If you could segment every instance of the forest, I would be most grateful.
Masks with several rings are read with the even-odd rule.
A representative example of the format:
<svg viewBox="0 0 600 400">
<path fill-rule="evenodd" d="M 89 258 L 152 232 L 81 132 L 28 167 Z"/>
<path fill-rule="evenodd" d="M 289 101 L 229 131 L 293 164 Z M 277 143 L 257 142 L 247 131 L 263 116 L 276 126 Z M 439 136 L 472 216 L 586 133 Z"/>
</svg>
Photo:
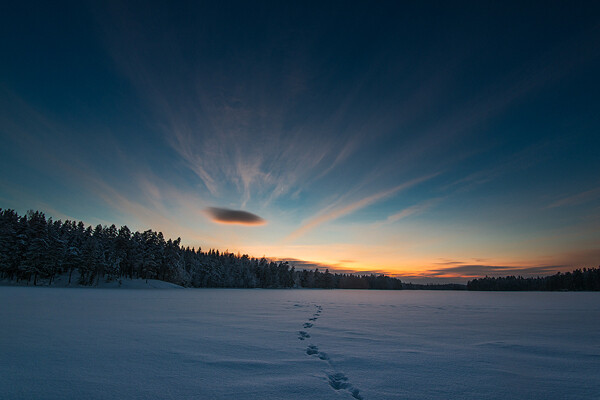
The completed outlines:
<svg viewBox="0 0 600 400">
<path fill-rule="evenodd" d="M 554 275 L 542 277 L 531 277 L 525 278 L 521 276 L 493 277 L 488 277 L 472 280 L 467 283 L 467 290 L 490 291 L 600 291 L 600 266 L 599 268 L 577 269 L 571 272 L 561 273 L 559 272 Z"/>
<path fill-rule="evenodd" d="M 180 238 L 166 240 L 162 233 L 149 230 L 142 232 L 133 232 L 126 226 L 85 226 L 83 222 L 53 220 L 40 211 L 29 211 L 24 217 L 9 209 L 0 209 L 0 279 L 24 281 L 37 286 L 42 279 L 49 286 L 57 275 L 67 275 L 69 284 L 90 286 L 97 285 L 100 280 L 111 281 L 126 278 L 158 279 L 187 287 L 270 288 L 291 288 L 390 289 L 403 289 L 401 280 L 383 275 L 365 275 L 323 272 L 316 270 L 297 270 L 287 262 L 274 262 L 264 258 L 257 258 L 215 250 L 203 251 L 199 248 L 182 247 Z"/>
<path fill-rule="evenodd" d="M 264 257 L 260 259 L 211 249 L 207 251 L 181 246 L 181 239 L 165 239 L 162 233 L 151 230 L 133 232 L 126 226 L 87 226 L 82 222 L 47 219 L 44 213 L 39 211 L 30 211 L 22 217 L 12 209 L 0 209 L 0 279 L 21 282 L 25 281 L 34 286 L 41 282 L 50 285 L 56 276 L 68 275 L 68 283 L 74 285 L 95 286 L 102 280 L 108 282 L 123 279 L 157 279 L 187 287 L 260 288 L 317 288 L 332 289 L 437 290 L 512 291 L 600 291 L 600 268 L 580 269 L 545 277 L 525 278 L 520 276 L 488 277 L 470 280 L 467 284 L 426 284 L 404 283 L 398 278 L 377 274 L 332 273 L 327 270 L 298 270 L 287 262 L 275 262 Z"/>
</svg>

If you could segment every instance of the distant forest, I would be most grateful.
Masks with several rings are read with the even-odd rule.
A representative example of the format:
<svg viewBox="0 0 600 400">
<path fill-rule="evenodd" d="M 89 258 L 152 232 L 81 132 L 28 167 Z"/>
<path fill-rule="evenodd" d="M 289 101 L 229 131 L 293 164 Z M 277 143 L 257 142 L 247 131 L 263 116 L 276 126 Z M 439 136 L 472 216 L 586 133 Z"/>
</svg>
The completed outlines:
<svg viewBox="0 0 600 400">
<path fill-rule="evenodd" d="M 581 269 L 577 269 L 571 272 L 561 273 L 545 277 L 525 278 L 520 276 L 494 277 L 487 277 L 473 280 L 468 282 L 467 287 L 468 290 L 488 291 L 600 291 L 600 266 L 599 268 Z"/>
<path fill-rule="evenodd" d="M 474 279 L 466 284 L 424 284 L 403 283 L 400 279 L 378 274 L 351 274 L 314 270 L 297 270 L 287 262 L 274 262 L 265 258 L 257 258 L 215 250 L 204 250 L 180 246 L 181 239 L 165 239 L 162 233 L 149 230 L 142 232 L 133 232 L 126 226 L 85 226 L 83 222 L 54 220 L 37 211 L 30 211 L 24 216 L 19 215 L 13 210 L 0 208 L 0 278 L 37 285 L 41 280 L 50 285 L 56 276 L 68 276 L 68 284 L 92 286 L 103 280 L 107 282 L 126 278 L 157 279 L 188 287 L 269 288 L 301 288 L 415 290 L 600 290 L 600 269 L 586 269 L 540 278 L 507 277 Z"/>
<path fill-rule="evenodd" d="M 28 282 L 36 286 L 41 278 L 50 285 L 56 276 L 67 275 L 69 284 L 78 285 L 96 285 L 100 280 L 111 281 L 126 278 L 158 279 L 187 287 L 270 288 L 289 288 L 294 287 L 315 288 L 366 289 L 402 289 L 402 281 L 396 278 L 372 274 L 366 275 L 331 273 L 327 270 L 297 270 L 286 262 L 274 262 L 264 258 L 257 258 L 215 250 L 204 251 L 180 245 L 180 238 L 175 240 L 165 239 L 162 233 L 149 230 L 142 232 L 133 232 L 126 226 L 86 226 L 81 222 L 46 219 L 45 214 L 38 211 L 30 211 L 24 216 L 19 216 L 13 209 L 0 210 L 0 278 Z"/>
</svg>

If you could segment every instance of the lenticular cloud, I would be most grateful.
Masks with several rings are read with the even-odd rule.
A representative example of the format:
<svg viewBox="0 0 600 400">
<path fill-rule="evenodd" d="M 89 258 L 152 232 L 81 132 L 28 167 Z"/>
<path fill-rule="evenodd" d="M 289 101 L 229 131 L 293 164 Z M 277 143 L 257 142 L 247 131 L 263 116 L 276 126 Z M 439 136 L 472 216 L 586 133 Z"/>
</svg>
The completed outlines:
<svg viewBox="0 0 600 400">
<path fill-rule="evenodd" d="M 233 210 L 224 208 L 210 207 L 205 210 L 208 215 L 214 222 L 223 223 L 233 224 L 252 225 L 261 225 L 267 223 L 264 219 L 252 213 L 240 210 Z"/>
</svg>

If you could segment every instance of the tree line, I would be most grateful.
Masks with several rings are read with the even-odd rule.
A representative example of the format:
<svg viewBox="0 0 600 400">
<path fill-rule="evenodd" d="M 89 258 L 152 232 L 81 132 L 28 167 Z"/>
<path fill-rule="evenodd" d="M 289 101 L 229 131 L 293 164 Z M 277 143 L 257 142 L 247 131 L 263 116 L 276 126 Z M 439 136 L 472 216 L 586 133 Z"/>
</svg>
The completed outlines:
<svg viewBox="0 0 600 400">
<path fill-rule="evenodd" d="M 400 279 L 378 274 L 357 274 L 321 272 L 318 268 L 313 270 L 298 270 L 287 262 L 274 262 L 265 258 L 255 258 L 211 249 L 207 251 L 181 246 L 181 239 L 165 239 L 162 233 L 151 230 L 133 232 L 126 226 L 86 226 L 83 222 L 54 220 L 39 211 L 30 211 L 22 217 L 13 210 L 0 208 L 0 279 L 24 281 L 36 286 L 41 279 L 49 285 L 58 276 L 66 276 L 70 285 L 97 285 L 101 280 L 112 281 L 126 278 L 157 279 L 188 287 L 271 288 L 337 288 L 342 289 L 429 290 L 548 291 L 600 291 L 600 268 L 580 269 L 544 277 L 526 278 L 521 276 L 489 277 L 470 280 L 467 285 L 453 284 L 424 284 L 403 283 Z"/>
<path fill-rule="evenodd" d="M 559 272 L 554 275 L 542 277 L 531 277 L 525 278 L 521 276 L 493 277 L 488 277 L 472 280 L 467 283 L 467 290 L 488 291 L 600 291 L 600 266 L 599 268 L 581 269 L 575 269 L 574 271 L 563 273 Z"/>
<path fill-rule="evenodd" d="M 151 230 L 133 232 L 126 226 L 85 226 L 83 222 L 54 220 L 39 211 L 30 211 L 22 217 L 12 209 L 0 209 L 0 278 L 28 282 L 35 286 L 42 280 L 49 285 L 58 276 L 68 276 L 68 284 L 97 285 L 101 280 L 110 281 L 126 278 L 158 279 L 187 287 L 272 288 L 289 288 L 293 287 L 359 289 L 402 289 L 402 283 L 399 279 L 382 275 L 341 274 L 315 270 L 297 270 L 287 262 L 274 262 L 264 258 L 256 258 L 211 249 L 207 251 L 181 246 L 181 239 L 165 239 L 162 233 Z"/>
</svg>

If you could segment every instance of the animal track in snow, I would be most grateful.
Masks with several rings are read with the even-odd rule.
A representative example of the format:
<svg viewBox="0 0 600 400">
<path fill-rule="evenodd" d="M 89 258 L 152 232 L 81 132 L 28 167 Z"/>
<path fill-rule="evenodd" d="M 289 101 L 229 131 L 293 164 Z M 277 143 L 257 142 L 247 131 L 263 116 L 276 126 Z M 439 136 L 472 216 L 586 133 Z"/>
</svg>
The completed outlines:
<svg viewBox="0 0 600 400">
<path fill-rule="evenodd" d="M 334 373 L 328 375 L 329 381 L 330 386 L 335 390 L 347 390 L 352 396 L 354 398 L 358 400 L 363 400 L 362 396 L 359 389 L 355 388 L 348 382 L 348 378 L 342 373 Z"/>
<path fill-rule="evenodd" d="M 350 385 L 348 382 L 348 378 L 342 373 L 334 373 L 328 375 L 329 381 L 330 386 L 336 390 L 345 389 L 349 387 Z"/>
<path fill-rule="evenodd" d="M 298 334 L 299 334 L 298 339 L 300 340 L 304 340 L 311 337 L 310 336 L 306 331 L 299 331 Z"/>
<path fill-rule="evenodd" d="M 309 345 L 307 348 L 306 353 L 309 355 L 314 355 L 319 353 L 318 347 L 314 345 Z"/>
<path fill-rule="evenodd" d="M 309 345 L 307 348 L 306 353 L 309 355 L 315 355 L 320 359 L 325 361 L 329 360 L 329 356 L 324 352 L 319 351 L 319 348 L 315 345 Z"/>
<path fill-rule="evenodd" d="M 320 351 L 318 346 L 311 344 L 306 348 L 306 354 L 309 356 L 315 356 L 321 360 L 325 361 L 332 370 L 333 368 L 333 372 L 327 373 L 328 382 L 332 389 L 338 391 L 343 390 L 348 392 L 355 400 L 364 400 L 363 396 L 360 394 L 360 390 L 352 385 L 347 377 L 343 373 L 335 371 L 333 364 L 327 353 Z M 316 304 L 315 306 L 317 310 L 309 320 L 310 321 L 316 321 L 322 312 L 322 307 Z M 304 340 L 311 337 L 306 331 L 299 331 L 299 339 Z M 303 326 L 304 329 L 309 329 L 315 325 L 311 322 L 306 322 Z"/>
</svg>

